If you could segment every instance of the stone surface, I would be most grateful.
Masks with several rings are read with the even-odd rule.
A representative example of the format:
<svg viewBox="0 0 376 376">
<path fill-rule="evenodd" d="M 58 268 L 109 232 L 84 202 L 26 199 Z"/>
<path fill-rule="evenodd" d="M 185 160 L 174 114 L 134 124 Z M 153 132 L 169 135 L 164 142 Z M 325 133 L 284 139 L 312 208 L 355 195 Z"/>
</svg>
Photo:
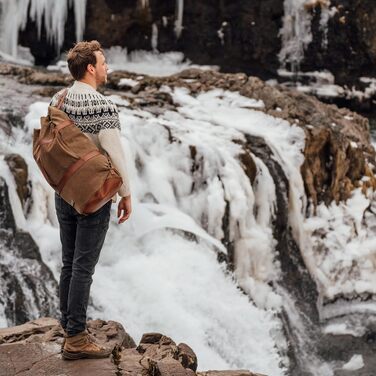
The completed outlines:
<svg viewBox="0 0 376 376">
<path fill-rule="evenodd" d="M 99 344 L 113 350 L 109 358 L 101 359 L 82 359 L 78 361 L 67 361 L 62 359 L 60 351 L 63 338 L 63 330 L 56 319 L 48 317 L 43 317 L 18 326 L 0 329 L 0 376 L 13 376 L 17 375 L 30 376 L 62 375 L 67 376 L 150 376 L 192 376 L 196 375 L 195 371 L 186 365 L 197 364 L 197 359 L 192 349 L 186 344 L 176 345 L 172 339 L 159 333 L 148 333 L 144 334 L 137 348 L 133 340 L 126 332 L 121 324 L 114 321 L 92 320 L 88 321 L 87 326 L 88 330 Z M 250 372 L 242 371 L 208 371 L 197 375 L 208 376 L 258 376 Z M 190 361 L 188 363 L 186 357 L 190 357 Z"/>
<path fill-rule="evenodd" d="M 4 159 L 7 163 L 16 183 L 17 189 L 17 193 L 23 207 L 25 210 L 26 201 L 30 199 L 31 193 L 31 189 L 30 184 L 28 180 L 28 167 L 23 157 L 18 154 L 9 154 L 4 157 Z"/>
</svg>

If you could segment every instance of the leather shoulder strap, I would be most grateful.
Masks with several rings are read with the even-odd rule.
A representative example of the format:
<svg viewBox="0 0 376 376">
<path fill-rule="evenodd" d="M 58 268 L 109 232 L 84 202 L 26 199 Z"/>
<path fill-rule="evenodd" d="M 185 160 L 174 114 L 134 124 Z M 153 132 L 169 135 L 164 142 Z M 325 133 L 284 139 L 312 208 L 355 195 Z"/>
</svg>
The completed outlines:
<svg viewBox="0 0 376 376">
<path fill-rule="evenodd" d="M 56 106 L 57 109 L 61 109 L 61 107 L 63 104 L 65 98 L 67 94 L 68 88 L 66 88 L 66 90 L 65 88 L 59 98 L 58 102 Z"/>
</svg>

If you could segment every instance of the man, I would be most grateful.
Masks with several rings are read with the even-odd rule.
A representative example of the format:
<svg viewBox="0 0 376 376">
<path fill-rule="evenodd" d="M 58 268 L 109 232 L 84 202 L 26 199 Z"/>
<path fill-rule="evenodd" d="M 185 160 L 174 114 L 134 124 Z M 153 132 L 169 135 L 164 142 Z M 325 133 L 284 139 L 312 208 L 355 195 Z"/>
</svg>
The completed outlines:
<svg viewBox="0 0 376 376">
<path fill-rule="evenodd" d="M 100 347 L 86 329 L 86 317 L 90 288 L 96 264 L 97 264 L 109 225 L 110 213 L 112 202 L 116 202 L 116 195 L 97 211 L 86 216 L 80 214 L 56 193 L 55 198 L 56 211 L 60 227 L 60 237 L 62 245 L 62 268 L 60 277 L 59 290 L 61 317 L 60 322 L 65 332 L 65 338 L 62 350 L 64 359 L 95 358 L 109 357 L 111 350 Z M 74 79 L 74 83 L 67 91 L 61 108 L 74 122 L 77 127 L 94 142 L 103 153 L 107 153 L 115 167 L 119 172 L 123 180 L 123 184 L 118 192 L 121 197 L 118 207 L 117 214 L 119 218 L 119 224 L 127 220 L 131 213 L 131 198 L 125 159 L 120 139 L 120 123 L 116 105 L 97 91 L 97 87 L 107 82 L 107 64 L 99 42 L 78 42 L 68 53 L 68 67 Z M 63 94 L 62 90 L 51 99 L 51 105 L 55 106 Z"/>
</svg>

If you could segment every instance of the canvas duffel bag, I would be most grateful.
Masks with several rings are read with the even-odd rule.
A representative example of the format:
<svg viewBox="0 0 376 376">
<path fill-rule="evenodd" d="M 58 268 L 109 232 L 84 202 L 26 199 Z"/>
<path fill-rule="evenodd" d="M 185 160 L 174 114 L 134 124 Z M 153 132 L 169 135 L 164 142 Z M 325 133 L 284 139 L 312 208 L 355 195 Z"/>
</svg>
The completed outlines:
<svg viewBox="0 0 376 376">
<path fill-rule="evenodd" d="M 56 192 L 80 214 L 89 214 L 101 208 L 120 188 L 122 184 L 122 179 L 119 173 L 112 165 L 109 157 L 101 153 L 97 146 L 78 128 L 65 112 L 60 109 L 67 91 L 67 88 L 59 99 L 57 107 L 49 106 L 47 116 L 41 118 L 41 129 L 34 129 L 33 140 L 33 155 L 36 162 L 47 181 Z"/>
</svg>

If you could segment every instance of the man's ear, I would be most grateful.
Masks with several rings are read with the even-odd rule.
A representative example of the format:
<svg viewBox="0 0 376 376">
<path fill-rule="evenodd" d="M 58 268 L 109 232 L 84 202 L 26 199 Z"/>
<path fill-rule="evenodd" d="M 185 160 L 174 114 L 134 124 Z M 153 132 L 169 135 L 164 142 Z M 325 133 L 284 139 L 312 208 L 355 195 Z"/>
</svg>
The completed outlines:
<svg viewBox="0 0 376 376">
<path fill-rule="evenodd" d="M 87 67 L 87 71 L 92 74 L 96 73 L 95 72 L 95 68 L 92 64 L 88 64 Z"/>
</svg>

